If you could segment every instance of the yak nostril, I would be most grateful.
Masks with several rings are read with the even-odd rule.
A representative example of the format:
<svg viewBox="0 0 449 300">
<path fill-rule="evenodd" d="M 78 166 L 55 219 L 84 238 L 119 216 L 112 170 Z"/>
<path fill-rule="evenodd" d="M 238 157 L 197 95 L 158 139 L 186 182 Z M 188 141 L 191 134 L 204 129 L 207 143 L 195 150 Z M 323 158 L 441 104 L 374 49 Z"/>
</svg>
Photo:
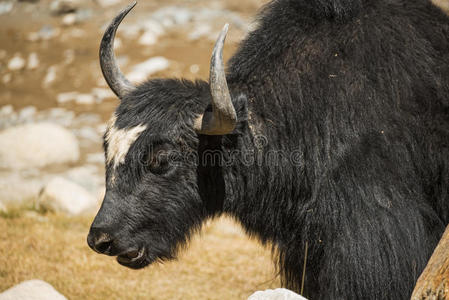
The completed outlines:
<svg viewBox="0 0 449 300">
<path fill-rule="evenodd" d="M 101 253 L 105 253 L 109 250 L 112 243 L 112 238 L 107 234 L 103 233 L 95 240 L 95 244 L 94 247 L 97 252 Z"/>
<path fill-rule="evenodd" d="M 109 254 L 111 246 L 113 241 L 112 236 L 108 234 L 103 232 L 97 232 L 99 231 L 94 229 L 89 233 L 87 241 L 88 241 L 88 245 L 94 250 L 99 253 L 105 254 Z"/>
</svg>

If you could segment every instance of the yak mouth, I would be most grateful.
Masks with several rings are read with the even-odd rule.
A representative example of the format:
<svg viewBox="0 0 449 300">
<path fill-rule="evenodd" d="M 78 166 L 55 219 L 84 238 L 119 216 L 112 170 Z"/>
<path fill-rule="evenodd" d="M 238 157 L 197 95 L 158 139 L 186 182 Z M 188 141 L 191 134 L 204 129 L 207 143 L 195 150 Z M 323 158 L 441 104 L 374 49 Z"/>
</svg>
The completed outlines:
<svg viewBox="0 0 449 300">
<path fill-rule="evenodd" d="M 148 259 L 147 257 L 145 248 L 141 247 L 143 248 L 130 250 L 117 256 L 117 262 L 122 265 L 133 269 L 139 269 L 144 267 L 150 264 L 151 263 Z"/>
</svg>

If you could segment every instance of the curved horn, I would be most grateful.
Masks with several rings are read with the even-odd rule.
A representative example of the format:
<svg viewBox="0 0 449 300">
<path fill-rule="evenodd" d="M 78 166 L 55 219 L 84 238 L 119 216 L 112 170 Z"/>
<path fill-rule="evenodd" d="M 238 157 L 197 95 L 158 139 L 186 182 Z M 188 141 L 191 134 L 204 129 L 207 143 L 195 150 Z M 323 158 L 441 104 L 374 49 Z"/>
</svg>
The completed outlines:
<svg viewBox="0 0 449 300">
<path fill-rule="evenodd" d="M 220 34 L 216 42 L 212 55 L 210 69 L 210 78 L 209 80 L 212 99 L 212 112 L 207 111 L 196 120 L 194 126 L 196 131 L 201 134 L 212 135 L 221 135 L 228 134 L 234 130 L 237 120 L 236 112 L 232 103 L 231 98 L 226 79 L 225 69 L 223 61 L 223 49 L 228 30 L 229 24 L 226 24 Z"/>
<path fill-rule="evenodd" d="M 123 19 L 138 2 L 135 1 L 123 10 L 116 16 L 108 27 L 103 36 L 100 47 L 100 63 L 103 75 L 107 83 L 113 92 L 120 98 L 136 88 L 134 85 L 128 81 L 120 70 L 114 55 L 114 40 L 117 29 Z"/>
</svg>

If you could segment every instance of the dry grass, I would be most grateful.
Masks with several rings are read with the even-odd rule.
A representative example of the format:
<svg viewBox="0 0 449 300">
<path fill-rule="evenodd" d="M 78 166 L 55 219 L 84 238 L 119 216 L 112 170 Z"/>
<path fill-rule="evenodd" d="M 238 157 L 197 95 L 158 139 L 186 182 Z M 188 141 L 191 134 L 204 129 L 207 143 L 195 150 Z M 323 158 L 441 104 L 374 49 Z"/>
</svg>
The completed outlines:
<svg viewBox="0 0 449 300">
<path fill-rule="evenodd" d="M 280 286 L 275 276 L 269 250 L 261 248 L 256 241 L 249 241 L 230 220 L 221 219 L 205 227 L 202 234 L 193 240 L 188 250 L 181 254 L 178 261 L 148 267 L 144 270 L 134 271 L 118 265 L 113 258 L 96 254 L 88 249 L 85 241 L 91 217 L 82 217 L 70 218 L 53 214 L 42 215 L 32 212 L 23 214 L 16 213 L 0 216 L 0 292 L 22 281 L 35 278 L 45 280 L 70 299 L 246 299 L 253 291 Z"/>
</svg>

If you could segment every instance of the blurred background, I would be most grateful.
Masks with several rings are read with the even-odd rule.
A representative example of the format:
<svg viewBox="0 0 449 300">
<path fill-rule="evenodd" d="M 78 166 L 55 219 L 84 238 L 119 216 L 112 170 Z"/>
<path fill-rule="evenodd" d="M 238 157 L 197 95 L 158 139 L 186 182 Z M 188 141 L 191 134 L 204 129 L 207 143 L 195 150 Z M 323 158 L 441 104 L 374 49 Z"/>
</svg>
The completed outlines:
<svg viewBox="0 0 449 300">
<path fill-rule="evenodd" d="M 118 103 L 102 77 L 98 61 L 98 48 L 104 29 L 117 12 L 132 1 L 112 0 L 0 0 L 0 292 L 27 280 L 34 279 L 44 280 L 69 299 L 245 299 L 255 291 L 280 286 L 279 280 L 271 263 L 270 250 L 249 239 L 233 221 L 223 218 L 206 224 L 201 235 L 196 236 L 188 249 L 182 252 L 178 261 L 152 266 L 140 271 L 132 271 L 118 265 L 113 258 L 98 255 L 89 249 L 85 241 L 89 226 L 102 199 L 104 191 L 104 158 L 102 150 L 102 138 L 107 122 Z M 122 69 L 130 80 L 137 82 L 156 77 L 176 77 L 207 79 L 211 49 L 220 30 L 226 22 L 231 25 L 225 49 L 225 58 L 229 58 L 235 50 L 239 41 L 255 26 L 254 15 L 267 0 L 141 0 L 120 26 L 115 43 L 116 54 Z M 449 0 L 434 0 L 436 4 L 449 12 Z"/>
</svg>

